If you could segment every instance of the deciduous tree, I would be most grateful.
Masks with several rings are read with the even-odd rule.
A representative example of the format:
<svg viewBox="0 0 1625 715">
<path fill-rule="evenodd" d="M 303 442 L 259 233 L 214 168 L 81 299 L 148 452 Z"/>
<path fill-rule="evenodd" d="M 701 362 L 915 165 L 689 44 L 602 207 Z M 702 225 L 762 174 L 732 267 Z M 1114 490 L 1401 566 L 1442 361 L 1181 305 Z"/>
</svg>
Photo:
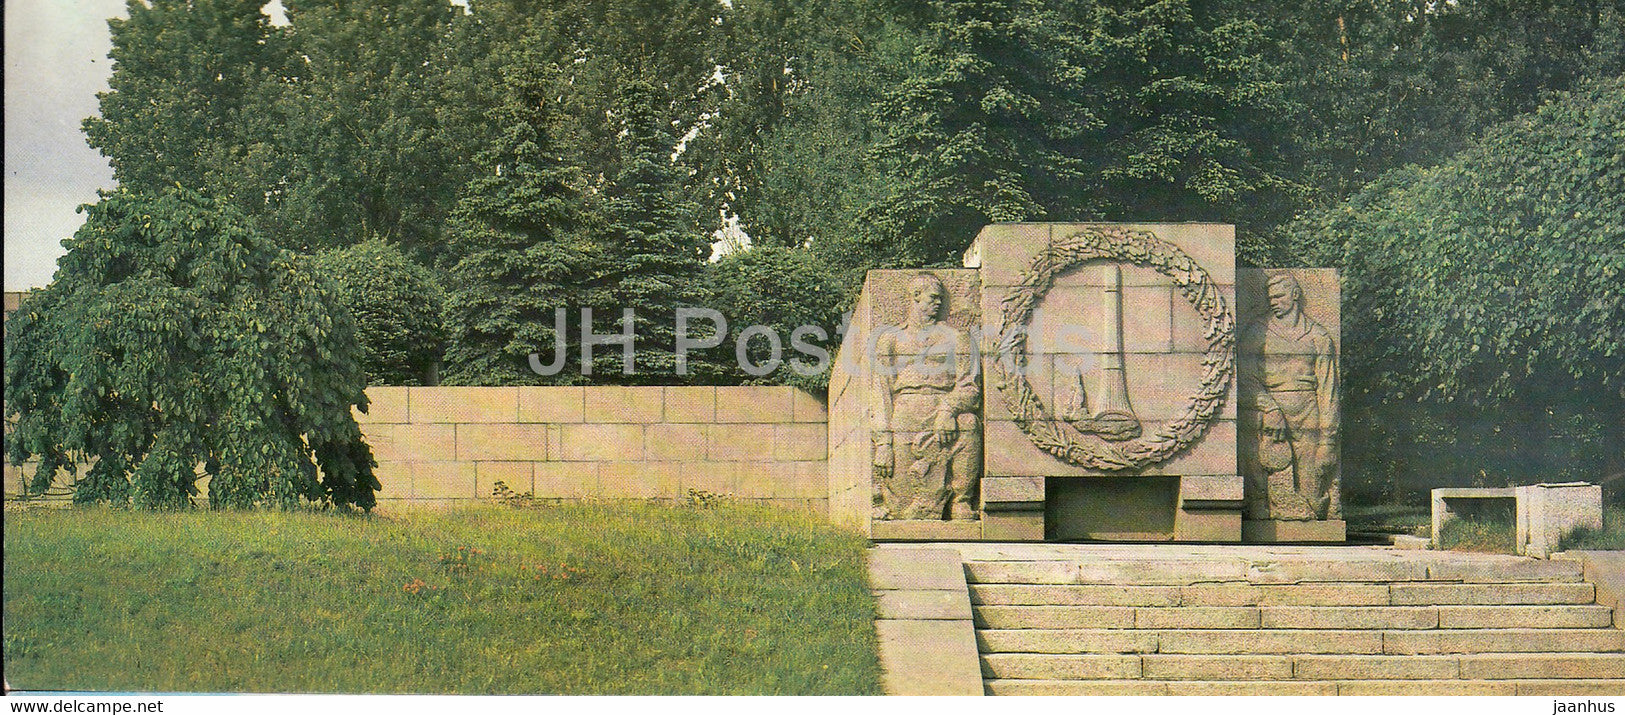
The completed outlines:
<svg viewBox="0 0 1625 715">
<path fill-rule="evenodd" d="M 1480 472 L 1489 480 L 1598 476 L 1604 465 L 1618 462 L 1625 435 L 1625 297 L 1619 286 L 1625 275 L 1625 163 L 1625 80 L 1615 79 L 1570 93 L 1539 110 L 1493 127 L 1465 150 L 1439 166 L 1392 171 L 1340 205 L 1312 214 L 1288 229 L 1314 262 L 1342 267 L 1349 437 L 1368 483 L 1383 483 L 1396 472 L 1462 480 Z"/>
<path fill-rule="evenodd" d="M 372 472 L 374 462 L 350 410 L 368 406 L 354 323 L 306 260 L 273 245 L 251 228 L 245 216 L 222 200 L 179 188 L 148 195 L 121 189 L 89 207 L 87 223 L 69 241 L 53 284 L 33 296 L 7 326 L 5 400 L 8 420 L 16 418 L 5 444 L 13 465 L 37 457 L 36 491 L 46 487 L 58 468 L 91 463 L 74 490 L 74 501 L 174 508 L 191 504 L 205 478 L 213 507 L 287 506 L 306 501 L 372 508 L 379 484 Z"/>
</svg>

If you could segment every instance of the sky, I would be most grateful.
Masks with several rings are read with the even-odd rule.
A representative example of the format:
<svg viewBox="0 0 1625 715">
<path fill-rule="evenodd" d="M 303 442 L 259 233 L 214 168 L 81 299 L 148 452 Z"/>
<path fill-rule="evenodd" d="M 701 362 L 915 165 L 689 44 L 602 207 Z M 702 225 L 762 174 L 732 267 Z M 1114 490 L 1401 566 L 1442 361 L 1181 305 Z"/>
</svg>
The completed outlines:
<svg viewBox="0 0 1625 715">
<path fill-rule="evenodd" d="M 79 205 L 96 201 L 96 190 L 115 187 L 111 169 L 104 157 L 87 145 L 80 129 L 82 120 L 97 113 L 96 93 L 106 90 L 112 67 L 107 55 L 111 45 L 106 19 L 126 15 L 126 0 L 4 0 L 5 45 L 4 290 L 10 292 L 45 286 L 52 279 L 57 259 L 65 252 L 60 243 L 81 226 L 85 217 L 76 211 Z M 274 23 L 281 20 L 281 4 L 274 0 L 266 8 Z"/>
<path fill-rule="evenodd" d="M 5 66 L 4 290 L 10 292 L 43 287 L 51 281 L 57 260 L 65 253 L 60 241 L 71 236 L 84 222 L 78 206 L 96 201 L 96 190 L 114 188 L 111 168 L 99 152 L 89 147 L 80 129 L 83 119 L 97 113 L 96 93 L 106 90 L 112 67 L 107 55 L 111 45 L 106 19 L 126 15 L 125 0 L 4 0 Z M 717 254 L 750 243 L 734 222 L 718 233 Z M 272 0 L 265 8 L 274 25 L 283 21 L 280 1 Z M 466 0 L 451 0 L 456 5 L 467 5 Z"/>
<path fill-rule="evenodd" d="M 112 172 L 105 159 L 86 144 L 79 123 L 97 111 L 96 93 L 106 89 L 111 64 L 106 55 L 111 46 L 105 19 L 124 14 L 124 0 L 4 0 L 5 66 L 4 291 L 17 291 L 47 285 L 63 252 L 60 242 L 78 229 L 84 217 L 76 212 L 77 205 L 96 201 L 96 189 L 113 187 Z"/>
</svg>

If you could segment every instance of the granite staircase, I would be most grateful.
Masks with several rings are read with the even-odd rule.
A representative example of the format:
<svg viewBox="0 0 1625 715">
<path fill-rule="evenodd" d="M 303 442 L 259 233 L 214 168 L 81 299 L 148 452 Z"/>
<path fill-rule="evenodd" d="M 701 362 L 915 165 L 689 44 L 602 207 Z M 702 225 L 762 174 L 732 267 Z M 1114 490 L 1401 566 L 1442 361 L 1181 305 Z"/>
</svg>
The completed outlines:
<svg viewBox="0 0 1625 715">
<path fill-rule="evenodd" d="M 1101 546 L 1091 545 L 958 545 L 964 558 L 985 690 L 990 695 L 1450 695 L 1625 695 L 1625 632 L 1615 627 L 1612 608 L 1596 604 L 1596 592 L 1574 561 L 1349 547 Z"/>
</svg>

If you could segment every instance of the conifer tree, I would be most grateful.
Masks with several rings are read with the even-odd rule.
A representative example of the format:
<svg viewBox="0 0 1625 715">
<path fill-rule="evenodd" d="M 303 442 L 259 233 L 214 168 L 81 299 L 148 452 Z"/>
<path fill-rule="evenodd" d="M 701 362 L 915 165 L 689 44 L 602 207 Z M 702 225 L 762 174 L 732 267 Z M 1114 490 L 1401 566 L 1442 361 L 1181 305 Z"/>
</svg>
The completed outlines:
<svg viewBox="0 0 1625 715">
<path fill-rule="evenodd" d="M 453 384 L 529 384 L 579 381 L 580 369 L 576 326 L 580 306 L 607 303 L 595 289 L 602 270 L 603 255 L 590 239 L 590 218 L 582 199 L 584 180 L 579 169 L 565 161 L 551 131 L 556 76 L 545 62 L 530 62 L 511 67 L 504 103 L 491 117 L 502 131 L 478 157 L 480 175 L 469 182 L 447 225 L 450 250 L 459 258 L 450 271 L 447 308 L 451 342 L 446 352 L 446 381 Z M 529 365 L 529 356 L 536 352 L 542 365 L 552 365 L 556 351 L 562 351 L 565 362 L 553 376 L 538 375 Z M 564 310 L 563 333 L 559 332 L 556 310 Z"/>
<path fill-rule="evenodd" d="M 711 241 L 699 227 L 697 205 L 686 195 L 683 172 L 674 162 L 674 138 L 653 84 L 638 77 L 625 80 L 617 103 L 619 168 L 605 190 L 605 243 L 614 282 L 609 292 L 614 308 L 601 317 L 619 321 L 621 307 L 636 310 L 636 376 L 631 381 L 669 381 L 676 373 L 674 349 L 676 308 L 703 306 L 706 294 L 701 276 Z M 606 368 L 620 359 L 618 355 L 599 358 L 605 367 L 594 367 L 610 379 L 620 371 Z M 690 371 L 699 367 L 691 360 Z"/>
</svg>

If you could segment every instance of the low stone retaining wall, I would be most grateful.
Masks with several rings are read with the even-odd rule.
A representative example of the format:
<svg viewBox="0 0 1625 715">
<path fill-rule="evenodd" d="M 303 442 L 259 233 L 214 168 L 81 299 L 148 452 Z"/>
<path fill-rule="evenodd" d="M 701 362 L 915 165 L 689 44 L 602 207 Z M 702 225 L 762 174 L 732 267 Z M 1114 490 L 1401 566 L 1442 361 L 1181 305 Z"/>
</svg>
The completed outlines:
<svg viewBox="0 0 1625 715">
<path fill-rule="evenodd" d="M 794 388 L 771 386 L 715 387 L 441 387 L 369 387 L 369 411 L 355 415 L 378 463 L 380 511 L 452 506 L 491 498 L 498 480 L 516 493 L 551 501 L 628 500 L 681 501 L 693 490 L 744 501 L 827 514 L 828 506 L 826 410 L 821 400 Z M 5 465 L 3 490 L 9 499 L 35 470 L 31 462 L 20 468 Z M 50 499 L 66 501 L 70 480 L 64 471 Z"/>
<path fill-rule="evenodd" d="M 356 416 L 379 463 L 380 510 L 445 505 L 491 498 L 496 482 L 543 500 L 680 500 L 697 490 L 735 499 L 827 513 L 827 413 L 821 400 L 790 387 L 375 387 L 368 390 L 370 410 Z"/>
</svg>

